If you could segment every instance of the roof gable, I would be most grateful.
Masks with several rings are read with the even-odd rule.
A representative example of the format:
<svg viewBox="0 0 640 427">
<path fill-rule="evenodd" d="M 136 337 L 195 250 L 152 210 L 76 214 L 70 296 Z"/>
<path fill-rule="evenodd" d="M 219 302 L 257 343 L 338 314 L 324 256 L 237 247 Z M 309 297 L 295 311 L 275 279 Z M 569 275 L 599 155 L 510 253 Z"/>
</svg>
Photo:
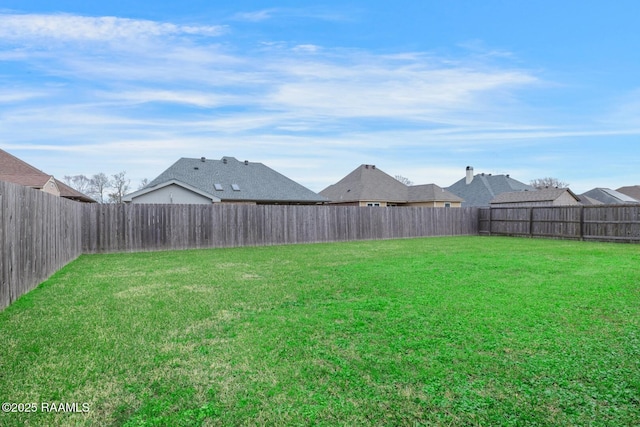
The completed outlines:
<svg viewBox="0 0 640 427">
<path fill-rule="evenodd" d="M 194 193 L 195 193 L 208 199 L 213 203 L 222 201 L 221 199 L 188 184 L 173 179 L 159 184 L 153 187 L 149 187 L 147 186 L 135 192 L 127 194 L 123 197 L 123 201 L 127 202 L 131 202 L 134 198 L 139 197 L 152 192 L 172 185 L 176 185 Z"/>
</svg>

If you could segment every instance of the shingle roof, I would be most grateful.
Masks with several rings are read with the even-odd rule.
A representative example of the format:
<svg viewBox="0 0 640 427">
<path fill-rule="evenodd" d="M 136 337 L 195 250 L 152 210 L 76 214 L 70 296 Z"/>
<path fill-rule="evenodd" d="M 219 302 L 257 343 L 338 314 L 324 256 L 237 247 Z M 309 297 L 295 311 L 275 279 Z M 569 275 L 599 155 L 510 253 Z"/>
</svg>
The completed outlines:
<svg viewBox="0 0 640 427">
<path fill-rule="evenodd" d="M 0 180 L 17 184 L 33 188 L 40 189 L 47 183 L 52 176 L 32 166 L 18 158 L 0 149 Z M 54 178 L 60 192 L 61 197 L 87 202 L 96 202 L 92 199 Z"/>
<path fill-rule="evenodd" d="M 346 203 L 362 201 L 377 201 L 395 203 L 420 202 L 447 201 L 461 202 L 463 200 L 434 184 L 411 186 L 406 185 L 372 165 L 363 164 L 336 183 L 322 190 L 320 194 L 326 197 L 334 203 Z"/>
<path fill-rule="evenodd" d="M 85 202 L 95 203 L 96 201 L 93 199 L 80 192 L 60 181 L 54 178 L 60 192 L 60 197 L 68 198 L 68 199 Z"/>
<path fill-rule="evenodd" d="M 640 200 L 640 185 L 635 185 L 633 186 L 627 186 L 621 187 L 616 190 L 617 191 L 633 198 L 637 200 Z"/>
<path fill-rule="evenodd" d="M 425 185 L 408 186 L 408 202 L 435 201 L 463 202 L 463 199 L 435 184 L 423 184 Z"/>
<path fill-rule="evenodd" d="M 475 175 L 470 183 L 466 185 L 466 178 L 463 178 L 445 189 L 465 200 L 462 207 L 488 207 L 493 198 L 502 193 L 518 191 L 535 191 L 534 187 L 523 183 L 512 178 L 508 175 L 494 175 L 481 173 Z"/>
<path fill-rule="evenodd" d="M 579 196 L 581 204 L 587 206 L 600 205 L 604 204 L 603 203 L 597 200 L 596 200 L 583 194 Z"/>
<path fill-rule="evenodd" d="M 3 150 L 0 150 L 0 180 L 34 188 L 42 188 L 52 176 L 45 173 Z"/>
<path fill-rule="evenodd" d="M 326 202 L 325 198 L 321 196 L 261 163 L 246 161 L 242 162 L 233 157 L 224 157 L 219 160 L 200 158 L 181 158 L 147 185 L 143 190 L 150 190 L 159 185 L 172 180 L 189 185 L 224 201 L 243 201 L 281 203 L 315 203 Z"/>
<path fill-rule="evenodd" d="M 521 191 L 501 193 L 491 200 L 491 204 L 517 203 L 534 202 L 550 202 L 554 201 L 567 192 L 578 201 L 578 198 L 568 188 L 548 188 L 532 191 Z"/>
<path fill-rule="evenodd" d="M 625 204 L 640 203 L 640 201 L 633 198 L 623 193 L 607 188 L 595 188 L 582 194 L 581 196 L 587 196 L 591 198 L 599 201 L 605 204 Z"/>
<path fill-rule="evenodd" d="M 322 190 L 319 194 L 327 198 L 332 202 L 355 202 L 363 200 L 372 201 L 403 202 L 407 200 L 407 186 L 384 172 L 378 169 L 373 165 L 367 165 L 363 164 L 354 170 L 336 183 Z"/>
</svg>

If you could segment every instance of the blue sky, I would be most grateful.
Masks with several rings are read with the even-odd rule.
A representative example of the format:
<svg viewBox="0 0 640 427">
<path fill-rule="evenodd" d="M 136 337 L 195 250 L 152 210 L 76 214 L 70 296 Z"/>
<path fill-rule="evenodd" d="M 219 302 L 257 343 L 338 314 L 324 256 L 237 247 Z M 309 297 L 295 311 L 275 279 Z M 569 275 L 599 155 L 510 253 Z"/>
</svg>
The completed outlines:
<svg viewBox="0 0 640 427">
<path fill-rule="evenodd" d="M 0 6 L 0 147 L 60 179 L 66 175 L 127 172 L 133 190 L 142 178 L 152 179 L 181 157 L 236 158 L 264 163 L 317 192 L 334 183 L 361 164 L 373 164 L 391 175 L 403 175 L 417 184 L 435 183 L 445 187 L 462 178 L 468 164 L 478 173 L 506 173 L 523 182 L 549 176 L 568 182 L 577 194 L 595 187 L 616 187 L 640 184 L 640 3 L 634 0 L 600 1 L 433 0 L 429 1 L 233 1 L 53 1 L 4 0 Z"/>
</svg>

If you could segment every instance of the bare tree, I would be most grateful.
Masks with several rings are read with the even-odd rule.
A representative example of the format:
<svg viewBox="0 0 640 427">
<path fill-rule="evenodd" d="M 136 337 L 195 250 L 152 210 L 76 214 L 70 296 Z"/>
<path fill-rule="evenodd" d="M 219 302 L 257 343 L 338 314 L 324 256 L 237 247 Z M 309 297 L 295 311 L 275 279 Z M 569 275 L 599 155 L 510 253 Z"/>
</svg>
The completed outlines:
<svg viewBox="0 0 640 427">
<path fill-rule="evenodd" d="M 128 192 L 129 188 L 130 180 L 126 178 L 126 171 L 123 171 L 116 174 L 112 175 L 111 187 L 114 191 L 111 193 L 109 193 L 109 202 L 114 203 L 122 203 L 122 197 Z"/>
<path fill-rule="evenodd" d="M 395 175 L 395 179 L 408 186 L 414 185 L 413 184 L 413 182 L 407 178 L 403 176 L 399 175 Z"/>
<path fill-rule="evenodd" d="M 149 182 L 150 181 L 146 178 L 143 178 L 140 182 L 139 187 L 138 185 L 138 190 L 140 190 L 147 186 Z"/>
<path fill-rule="evenodd" d="M 98 202 L 103 203 L 105 202 L 105 194 L 107 190 L 111 185 L 111 182 L 107 175 L 103 173 L 97 173 L 99 174 L 94 174 L 90 180 L 90 186 L 89 195 L 95 198 Z"/>
<path fill-rule="evenodd" d="M 530 181 L 530 185 L 538 189 L 551 188 L 568 188 L 570 183 L 563 182 L 556 178 L 550 177 L 545 177 L 543 178 L 535 179 Z"/>
<path fill-rule="evenodd" d="M 83 174 L 79 175 L 71 176 L 65 175 L 63 179 L 64 183 L 78 191 L 85 194 L 89 193 L 91 189 L 91 180 Z"/>
</svg>

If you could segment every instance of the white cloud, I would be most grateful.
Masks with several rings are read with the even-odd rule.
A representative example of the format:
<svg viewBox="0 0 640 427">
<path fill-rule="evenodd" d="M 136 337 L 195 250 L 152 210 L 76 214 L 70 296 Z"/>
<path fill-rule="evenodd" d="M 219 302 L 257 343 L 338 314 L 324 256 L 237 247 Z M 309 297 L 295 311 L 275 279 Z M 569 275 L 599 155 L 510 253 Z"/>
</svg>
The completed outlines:
<svg viewBox="0 0 640 427">
<path fill-rule="evenodd" d="M 224 26 L 191 26 L 114 17 L 90 17 L 64 14 L 56 15 L 38 15 L 0 14 L 0 37 L 6 40 L 39 39 L 71 41 L 98 41 L 129 40 L 178 35 L 195 35 L 211 37 L 218 36 L 225 31 Z"/>
<path fill-rule="evenodd" d="M 106 100 L 112 99 L 114 103 L 121 103 L 140 104 L 157 102 L 182 104 L 205 108 L 209 108 L 221 105 L 227 105 L 232 103 L 231 96 L 226 97 L 195 91 L 156 90 L 146 90 L 138 90 L 118 92 L 106 92 L 97 95 Z"/>
<path fill-rule="evenodd" d="M 50 95 L 51 94 L 45 91 L 32 90 L 27 88 L 23 90 L 11 89 L 0 89 L 0 104 L 5 103 L 16 103 L 31 100 L 38 98 L 42 98 Z"/>
<path fill-rule="evenodd" d="M 520 87 L 527 87 L 537 84 L 538 80 L 532 75 L 523 71 L 501 70 L 478 71 L 461 68 L 429 69 L 418 63 L 412 68 L 397 67 L 393 64 L 365 63 L 354 64 L 305 63 L 301 66 L 295 64 L 290 68 L 282 68 L 282 73 L 289 76 L 265 98 L 265 103 L 288 109 L 310 113 L 341 117 L 371 117 L 400 118 L 412 121 L 440 121 L 439 116 L 453 112 L 473 111 L 483 115 L 497 104 L 502 96 L 500 92 L 511 91 Z"/>
<path fill-rule="evenodd" d="M 267 9 L 263 10 L 248 12 L 244 12 L 235 14 L 232 18 L 233 20 L 253 22 L 259 22 L 271 19 L 274 11 L 274 9 Z"/>
<path fill-rule="evenodd" d="M 297 52 L 315 53 L 320 51 L 321 47 L 316 45 L 310 44 L 301 44 L 294 47 L 293 50 Z"/>
</svg>

